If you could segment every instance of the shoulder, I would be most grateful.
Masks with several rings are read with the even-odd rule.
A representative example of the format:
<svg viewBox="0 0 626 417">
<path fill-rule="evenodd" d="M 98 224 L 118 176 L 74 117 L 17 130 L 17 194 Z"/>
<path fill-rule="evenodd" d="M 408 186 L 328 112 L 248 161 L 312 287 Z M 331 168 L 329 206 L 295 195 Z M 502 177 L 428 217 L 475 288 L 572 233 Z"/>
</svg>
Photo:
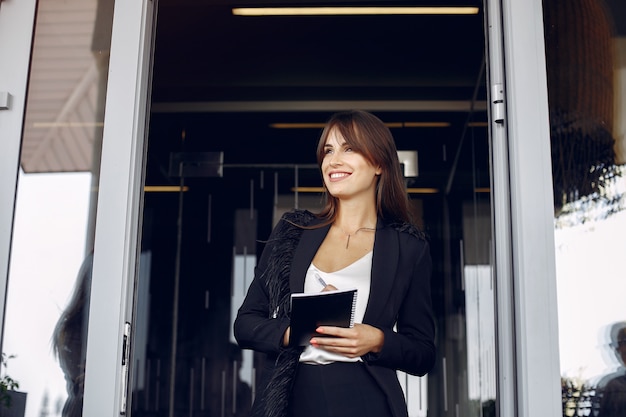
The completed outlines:
<svg viewBox="0 0 626 417">
<path fill-rule="evenodd" d="M 297 227 L 298 226 L 307 226 L 319 218 L 311 212 L 307 210 L 297 209 L 292 210 L 284 213 L 281 218 L 280 223 L 287 223 Z"/>
<path fill-rule="evenodd" d="M 398 233 L 407 237 L 416 239 L 420 241 L 427 242 L 427 238 L 426 234 L 411 223 L 398 221 L 399 222 L 391 222 L 387 224 L 387 226 L 397 231 Z"/>
<path fill-rule="evenodd" d="M 299 237 L 302 231 L 317 221 L 318 217 L 309 211 L 305 210 L 294 209 L 283 214 L 275 226 L 272 233 L 272 238 Z"/>
</svg>

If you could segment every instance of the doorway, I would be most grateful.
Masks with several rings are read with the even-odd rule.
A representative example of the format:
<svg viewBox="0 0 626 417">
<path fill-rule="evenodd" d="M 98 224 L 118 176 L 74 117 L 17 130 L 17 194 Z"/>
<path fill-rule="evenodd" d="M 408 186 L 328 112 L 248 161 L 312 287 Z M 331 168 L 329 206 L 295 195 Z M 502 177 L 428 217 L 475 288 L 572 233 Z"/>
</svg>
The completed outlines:
<svg viewBox="0 0 626 417">
<path fill-rule="evenodd" d="M 245 416 L 254 398 L 263 357 L 237 347 L 232 336 L 232 319 L 252 277 L 256 259 L 277 217 L 293 207 L 317 210 L 321 203 L 321 181 L 315 162 L 315 147 L 324 121 L 335 111 L 357 107 L 374 113 L 390 126 L 399 150 L 408 152 L 414 164 L 404 161 L 407 188 L 421 227 L 430 237 L 434 267 L 432 293 L 437 325 L 438 363 L 425 379 L 400 374 L 411 416 L 494 416 L 497 397 L 491 223 L 489 144 L 487 128 L 483 15 L 276 17 L 251 18 L 232 15 L 230 4 L 207 5 L 197 1 L 159 1 L 151 113 L 146 161 L 140 268 L 136 284 L 131 383 L 131 415 L 136 416 Z"/>
</svg>

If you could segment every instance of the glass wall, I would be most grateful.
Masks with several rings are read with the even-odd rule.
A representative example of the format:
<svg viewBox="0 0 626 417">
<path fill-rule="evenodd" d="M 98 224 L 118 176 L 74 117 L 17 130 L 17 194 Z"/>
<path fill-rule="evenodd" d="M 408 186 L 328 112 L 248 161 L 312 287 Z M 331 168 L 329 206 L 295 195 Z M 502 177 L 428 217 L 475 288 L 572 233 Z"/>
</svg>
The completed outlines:
<svg viewBox="0 0 626 417">
<path fill-rule="evenodd" d="M 52 0 L 38 3 L 20 156 L 20 168 L 11 252 L 3 341 L 1 382 L 9 391 L 0 391 L 0 415 L 15 416 L 82 416 L 82 400 L 93 239 L 102 136 L 113 6 L 113 0 L 66 1 Z"/>
<path fill-rule="evenodd" d="M 554 191 L 555 231 L 563 416 L 591 415 L 610 416 L 626 415 L 626 313 L 623 296 L 626 291 L 624 256 L 626 252 L 626 186 L 624 174 L 626 159 L 626 21 L 625 2 L 613 0 L 544 0 L 544 9 Z"/>
</svg>

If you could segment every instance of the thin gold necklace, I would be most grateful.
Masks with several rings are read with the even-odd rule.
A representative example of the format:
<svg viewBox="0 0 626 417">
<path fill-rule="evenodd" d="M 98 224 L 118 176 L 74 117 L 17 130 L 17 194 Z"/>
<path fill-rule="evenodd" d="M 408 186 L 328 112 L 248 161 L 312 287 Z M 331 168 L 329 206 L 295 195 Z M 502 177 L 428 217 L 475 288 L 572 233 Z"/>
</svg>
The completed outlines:
<svg viewBox="0 0 626 417">
<path fill-rule="evenodd" d="M 351 234 L 346 232 L 343 228 L 337 225 L 336 225 L 342 232 L 343 233 L 347 236 L 346 249 L 348 249 L 350 240 L 351 237 L 355 235 L 360 231 L 363 230 L 369 231 L 373 231 L 377 230 L 375 228 L 367 227 L 362 227 L 356 230 L 352 233 Z"/>
</svg>

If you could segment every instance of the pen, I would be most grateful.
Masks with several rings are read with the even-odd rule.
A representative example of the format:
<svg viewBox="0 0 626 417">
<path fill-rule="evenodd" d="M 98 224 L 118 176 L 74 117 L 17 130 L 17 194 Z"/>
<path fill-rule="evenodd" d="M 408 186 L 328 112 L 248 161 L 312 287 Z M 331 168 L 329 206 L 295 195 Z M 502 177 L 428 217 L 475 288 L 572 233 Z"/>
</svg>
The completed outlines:
<svg viewBox="0 0 626 417">
<path fill-rule="evenodd" d="M 315 273 L 315 276 L 319 283 L 324 287 L 328 286 L 327 285 L 327 284 L 321 276 L 317 273 Z"/>
</svg>

